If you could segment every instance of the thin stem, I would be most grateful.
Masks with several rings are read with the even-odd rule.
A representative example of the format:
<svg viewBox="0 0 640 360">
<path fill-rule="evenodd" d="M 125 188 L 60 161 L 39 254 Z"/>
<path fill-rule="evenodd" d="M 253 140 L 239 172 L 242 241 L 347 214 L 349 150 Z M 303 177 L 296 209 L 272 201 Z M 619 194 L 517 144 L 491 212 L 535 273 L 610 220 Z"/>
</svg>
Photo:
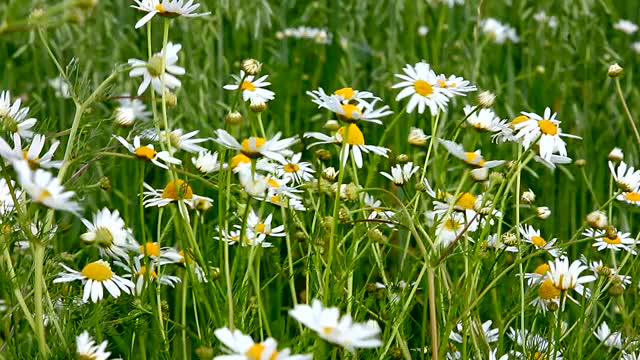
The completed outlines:
<svg viewBox="0 0 640 360">
<path fill-rule="evenodd" d="M 619 97 L 626 115 L 631 125 L 635 135 L 639 148 L 640 146 L 640 133 L 639 133 L 634 120 L 631 114 L 627 104 L 624 98 L 620 84 L 620 82 L 619 78 L 614 78 L 614 81 L 616 86 L 616 90 L 618 97 Z"/>
</svg>

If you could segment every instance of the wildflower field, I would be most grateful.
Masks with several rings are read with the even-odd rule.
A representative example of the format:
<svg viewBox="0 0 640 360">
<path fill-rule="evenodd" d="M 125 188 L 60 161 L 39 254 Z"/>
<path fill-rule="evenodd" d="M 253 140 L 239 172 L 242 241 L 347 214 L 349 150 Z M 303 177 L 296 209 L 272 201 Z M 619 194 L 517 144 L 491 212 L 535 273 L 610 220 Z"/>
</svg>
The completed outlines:
<svg viewBox="0 0 640 360">
<path fill-rule="evenodd" d="M 551 1 L 511 0 L 280 0 L 1 0 L 0 13 L 0 359 L 172 359 L 267 360 L 348 359 L 640 359 L 640 264 L 638 260 L 640 188 L 640 94 L 635 75 L 640 54 L 639 9 L 635 1 L 609 0 Z"/>
</svg>

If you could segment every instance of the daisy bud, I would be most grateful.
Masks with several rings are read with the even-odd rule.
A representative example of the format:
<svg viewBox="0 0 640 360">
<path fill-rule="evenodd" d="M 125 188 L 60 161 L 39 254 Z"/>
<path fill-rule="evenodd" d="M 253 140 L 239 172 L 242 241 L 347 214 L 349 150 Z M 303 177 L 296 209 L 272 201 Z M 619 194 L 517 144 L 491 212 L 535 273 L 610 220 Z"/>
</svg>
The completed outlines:
<svg viewBox="0 0 640 360">
<path fill-rule="evenodd" d="M 547 310 L 551 312 L 558 310 L 559 306 L 556 302 L 555 302 L 552 301 L 547 304 Z"/>
<path fill-rule="evenodd" d="M 624 155 L 622 150 L 621 149 L 616 147 L 617 148 L 612 149 L 608 155 L 608 159 L 611 161 L 616 162 L 623 160 Z"/>
<path fill-rule="evenodd" d="M 479 94 L 477 99 L 479 106 L 483 107 L 484 108 L 489 108 L 493 106 L 495 102 L 496 96 L 492 93 L 488 91 L 484 91 Z"/>
<path fill-rule="evenodd" d="M 111 191 L 111 183 L 109 178 L 105 176 L 101 178 L 98 184 L 101 189 L 107 192 Z"/>
<path fill-rule="evenodd" d="M 408 136 L 408 142 L 410 145 L 418 147 L 422 147 L 426 146 L 428 140 L 428 136 L 426 136 L 423 130 L 419 128 L 412 127 Z"/>
<path fill-rule="evenodd" d="M 608 239 L 614 240 L 618 238 L 616 227 L 610 224 L 605 227 L 605 232 Z"/>
<path fill-rule="evenodd" d="M 537 65 L 539 66 L 536 66 L 535 71 L 540 74 L 544 74 L 546 71 L 545 67 L 541 65 Z"/>
<path fill-rule="evenodd" d="M 177 106 L 177 97 L 175 94 L 168 90 L 165 90 L 164 99 L 166 104 L 168 108 L 172 108 Z"/>
<path fill-rule="evenodd" d="M 332 227 L 333 221 L 334 221 L 332 216 L 326 216 L 321 219 L 321 225 L 326 231 L 330 231 Z"/>
<path fill-rule="evenodd" d="M 267 105 L 265 101 L 261 98 L 257 97 L 251 99 L 250 105 L 249 107 L 251 111 L 257 113 L 265 111 L 267 109 Z"/>
<path fill-rule="evenodd" d="M 425 36 L 428 34 L 429 30 L 430 29 L 426 26 L 420 26 L 417 30 L 419 35 L 424 37 Z"/>
<path fill-rule="evenodd" d="M 347 200 L 354 202 L 359 200 L 359 192 L 361 188 L 353 183 L 349 183 L 346 187 L 346 196 Z"/>
<path fill-rule="evenodd" d="M 594 228 L 600 229 L 604 229 L 608 224 L 608 219 L 606 214 L 602 211 L 597 210 L 599 211 L 594 211 L 588 214 L 586 218 L 586 222 L 591 226 Z"/>
<path fill-rule="evenodd" d="M 73 9 L 69 9 L 65 14 L 65 18 L 69 23 L 76 24 L 80 24 L 84 22 L 86 18 L 85 13 L 81 10 L 77 8 Z"/>
<path fill-rule="evenodd" d="M 240 112 L 236 111 L 232 112 L 230 112 L 226 115 L 224 119 L 227 124 L 232 125 L 232 126 L 241 124 L 243 120 L 243 116 Z"/>
<path fill-rule="evenodd" d="M 399 359 L 403 358 L 403 354 L 401 349 L 399 347 L 395 346 L 389 349 L 389 352 L 392 358 L 395 359 Z"/>
<path fill-rule="evenodd" d="M 261 70 L 262 66 L 262 63 L 261 63 L 255 59 L 246 59 L 242 61 L 241 66 L 244 71 L 249 75 L 254 75 L 258 74 Z"/>
<path fill-rule="evenodd" d="M 529 190 L 524 192 L 521 196 L 521 201 L 524 203 L 528 204 L 532 204 L 535 200 L 536 196 L 534 192 L 530 189 Z"/>
<path fill-rule="evenodd" d="M 575 161 L 575 165 L 578 167 L 582 167 L 586 166 L 586 162 L 587 163 L 585 159 L 578 159 Z"/>
<path fill-rule="evenodd" d="M 302 231 L 296 231 L 295 236 L 296 240 L 299 242 L 305 242 L 307 238 L 306 237 L 305 233 Z"/>
<path fill-rule="evenodd" d="M 219 267 L 209 267 L 211 277 L 215 280 L 216 279 L 219 277 L 221 272 Z"/>
<path fill-rule="evenodd" d="M 204 346 L 199 346 L 195 351 L 196 354 L 199 360 L 209 360 L 213 358 L 214 354 L 214 350 L 210 347 Z"/>
<path fill-rule="evenodd" d="M 622 74 L 623 70 L 623 68 L 619 65 L 616 63 L 611 65 L 610 66 L 608 70 L 608 76 L 612 78 L 614 78 L 618 77 Z"/>
<path fill-rule="evenodd" d="M 489 169 L 484 167 L 474 169 L 470 171 L 471 177 L 476 181 L 484 181 L 488 178 L 489 174 Z"/>
<path fill-rule="evenodd" d="M 320 149 L 315 151 L 315 155 L 319 160 L 326 161 L 331 159 L 332 157 L 331 152 L 328 150 L 324 149 Z"/>
<path fill-rule="evenodd" d="M 325 168 L 322 172 L 322 177 L 326 180 L 331 182 L 335 181 L 337 177 L 339 172 L 334 169 L 336 168 L 332 167 L 327 167 L 329 168 Z"/>
<path fill-rule="evenodd" d="M 285 38 L 285 34 L 281 31 L 277 31 L 275 34 L 276 39 L 281 40 L 283 40 Z"/>
<path fill-rule="evenodd" d="M 338 131 L 338 130 L 340 127 L 340 125 L 338 121 L 336 120 L 328 120 L 323 126 L 323 128 L 329 131 Z"/>
<path fill-rule="evenodd" d="M 548 207 L 544 206 L 540 207 L 537 207 L 536 210 L 536 216 L 541 219 L 546 219 L 551 215 L 551 211 Z"/>
<path fill-rule="evenodd" d="M 387 237 L 378 229 L 377 228 L 373 228 L 368 231 L 368 234 L 369 238 L 378 243 L 384 243 L 387 241 Z"/>
<path fill-rule="evenodd" d="M 338 213 L 338 218 L 341 223 L 345 223 L 349 221 L 350 219 L 350 215 L 348 210 L 344 208 L 340 208 L 339 212 Z"/>
<path fill-rule="evenodd" d="M 608 290 L 609 295 L 614 296 L 619 296 L 623 294 L 625 289 L 624 288 L 621 284 L 614 284 L 616 285 L 612 285 Z"/>
<path fill-rule="evenodd" d="M 498 184 L 502 183 L 504 180 L 504 175 L 500 172 L 493 172 L 489 175 L 489 179 L 491 183 Z"/>
<path fill-rule="evenodd" d="M 36 24 L 41 21 L 46 17 L 46 13 L 43 9 L 39 8 L 37 8 L 33 10 L 29 16 L 29 22 L 33 24 Z"/>
<path fill-rule="evenodd" d="M 401 154 L 397 156 L 396 159 L 397 162 L 402 164 L 406 163 L 410 161 L 410 157 L 406 154 Z"/>
<path fill-rule="evenodd" d="M 205 212 L 212 208 L 213 205 L 212 202 L 206 199 L 202 198 L 196 200 L 194 205 L 195 209 L 201 211 L 201 212 Z"/>
</svg>

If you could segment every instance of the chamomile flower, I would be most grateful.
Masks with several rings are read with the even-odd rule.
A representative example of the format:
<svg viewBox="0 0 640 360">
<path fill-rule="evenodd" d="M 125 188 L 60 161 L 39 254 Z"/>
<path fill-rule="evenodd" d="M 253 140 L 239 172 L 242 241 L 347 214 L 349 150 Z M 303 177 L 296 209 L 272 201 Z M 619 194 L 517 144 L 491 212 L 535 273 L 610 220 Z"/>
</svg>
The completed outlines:
<svg viewBox="0 0 640 360">
<path fill-rule="evenodd" d="M 465 229 L 468 231 L 472 231 L 467 225 L 467 221 L 462 213 L 454 212 L 440 219 L 436 228 L 436 243 L 442 247 L 445 248 L 449 246 L 457 239 L 464 235 Z"/>
<path fill-rule="evenodd" d="M 625 289 L 631 282 L 631 278 L 630 276 L 618 274 L 618 272 L 615 268 L 611 268 L 604 265 L 602 261 L 595 261 L 589 262 L 583 254 L 581 257 L 581 261 L 589 266 L 589 269 L 599 278 L 604 278 L 611 282 L 612 285 L 618 285 Z"/>
<path fill-rule="evenodd" d="M 167 163 L 176 165 L 181 164 L 181 160 L 178 159 L 171 156 L 168 151 L 161 151 L 159 152 L 155 151 L 153 144 L 145 145 L 141 145 L 140 136 L 135 136 L 132 144 L 122 137 L 118 136 L 113 137 L 119 142 L 130 152 L 137 158 L 143 160 L 147 160 L 159 167 L 166 169 L 168 169 Z"/>
<path fill-rule="evenodd" d="M 408 183 L 414 174 L 419 171 L 419 167 L 414 165 L 411 161 L 403 165 L 397 164 L 391 168 L 391 174 L 384 172 L 379 173 L 393 182 L 397 186 L 402 186 Z"/>
<path fill-rule="evenodd" d="M 141 259 L 148 256 L 151 260 L 156 261 L 159 265 L 163 265 L 171 263 L 180 263 L 183 259 L 183 255 L 178 252 L 175 248 L 169 247 L 161 247 L 158 242 L 149 241 L 138 246 L 135 250 L 141 255 L 137 257 Z"/>
<path fill-rule="evenodd" d="M 356 348 L 374 348 L 382 345 L 380 338 L 380 328 L 377 322 L 370 320 L 364 323 L 353 323 L 353 318 L 349 315 L 345 315 L 341 317 L 338 307 L 333 307 L 325 308 L 319 300 L 314 299 L 311 306 L 304 304 L 299 304 L 289 311 L 289 315 L 316 332 L 318 336 L 332 343 L 342 346 L 350 352 L 354 352 Z"/>
<path fill-rule="evenodd" d="M 582 272 L 587 269 L 587 266 L 583 264 L 577 259 L 570 264 L 567 257 L 562 256 L 549 262 L 550 269 L 547 276 L 555 287 L 561 291 L 574 290 L 585 297 L 589 295 L 588 289 L 584 288 L 584 284 L 594 281 L 596 278 L 592 275 L 587 275 L 581 276 Z"/>
<path fill-rule="evenodd" d="M 494 209 L 489 212 L 491 208 L 491 202 L 485 199 L 483 194 L 476 196 L 469 192 L 462 192 L 456 196 L 452 194 L 444 194 L 445 202 L 434 200 L 433 203 L 434 208 L 433 212 L 435 216 L 442 216 L 448 212 L 451 206 L 455 212 L 459 212 L 463 214 L 463 220 L 469 223 L 468 231 L 473 232 L 477 229 L 479 224 L 483 227 L 488 218 L 489 223 L 493 224 L 495 218 L 502 217 L 502 212 L 498 210 Z"/>
<path fill-rule="evenodd" d="M 527 351 L 534 359 L 563 360 L 562 352 L 557 344 L 551 343 L 544 337 L 540 335 L 532 333 L 525 329 L 524 331 L 508 328 L 507 336 L 519 346 L 527 349 Z M 517 358 L 525 358 L 519 352 L 515 352 L 515 354 L 521 356 Z"/>
<path fill-rule="evenodd" d="M 518 247 L 517 246 L 509 245 L 505 244 L 501 237 L 496 234 L 490 234 L 487 239 L 487 243 L 486 243 L 488 247 L 493 248 L 497 250 L 503 250 L 507 252 L 511 252 L 515 253 L 519 251 Z"/>
<path fill-rule="evenodd" d="M 165 88 L 170 90 L 181 87 L 181 82 L 173 75 L 185 75 L 185 69 L 175 64 L 178 62 L 178 53 L 181 49 L 181 45 L 168 42 L 166 50 L 166 66 L 163 66 L 163 53 L 162 51 L 152 56 L 147 62 L 137 59 L 129 59 L 127 63 L 134 68 L 129 72 L 129 77 L 143 77 L 143 81 L 138 89 L 137 94 L 142 95 L 150 85 L 158 94 L 162 95 L 163 91 L 162 86 L 162 82 L 164 77 Z M 158 1 L 156 0 L 142 0 L 145 1 Z"/>
<path fill-rule="evenodd" d="M 380 219 L 389 221 L 395 216 L 395 212 L 391 210 L 387 210 L 382 208 L 382 202 L 371 195 L 365 192 L 363 201 L 365 208 L 370 211 L 370 212 L 367 218 L 370 220 L 375 219 Z M 390 227 L 392 227 L 395 225 L 386 223 L 385 224 Z"/>
<path fill-rule="evenodd" d="M 244 236 L 241 236 L 241 225 L 234 225 L 235 230 L 226 231 L 222 228 L 218 227 L 219 236 L 214 236 L 213 239 L 222 241 L 226 242 L 230 245 L 233 245 L 239 242 L 243 247 L 248 246 L 259 246 L 265 248 L 272 247 L 272 243 L 264 241 L 266 238 L 266 236 L 259 236 L 247 226 L 245 230 Z"/>
<path fill-rule="evenodd" d="M 83 331 L 80 335 L 76 337 L 76 350 L 78 355 L 80 359 L 103 360 L 108 360 L 111 353 L 105 351 L 108 344 L 106 340 L 98 345 L 91 337 L 87 331 Z"/>
<path fill-rule="evenodd" d="M 273 218 L 273 214 L 269 214 L 263 221 L 252 209 L 248 215 L 246 222 L 246 228 L 250 231 L 254 233 L 260 241 L 264 240 L 267 236 L 274 237 L 285 237 L 285 226 L 283 225 L 278 226 L 274 227 L 272 225 Z M 236 225 L 236 228 L 241 228 L 241 225 Z"/>
<path fill-rule="evenodd" d="M 532 273 L 525 273 L 524 277 L 527 281 L 527 285 L 531 287 L 538 283 L 541 283 L 545 278 L 550 269 L 550 264 L 546 262 L 537 266 Z"/>
<path fill-rule="evenodd" d="M 463 146 L 452 141 L 440 139 L 440 143 L 446 148 L 449 153 L 462 160 L 467 164 L 475 168 L 491 168 L 499 166 L 504 164 L 505 160 L 500 160 L 486 161 L 481 154 L 479 149 L 474 152 L 465 152 Z"/>
<path fill-rule="evenodd" d="M 498 44 L 502 44 L 508 41 L 515 43 L 519 43 L 519 38 L 514 28 L 497 20 L 493 18 L 487 18 L 482 21 L 481 26 L 481 31 L 491 38 L 494 42 Z"/>
<path fill-rule="evenodd" d="M 549 160 L 552 154 L 556 153 L 561 156 L 567 156 L 566 144 L 562 139 L 562 137 L 580 138 L 574 135 L 563 133 L 560 127 L 560 121 L 556 119 L 556 113 L 551 114 L 551 109 L 547 107 L 544 112 L 543 116 L 533 113 L 522 112 L 522 116 L 512 122 L 517 132 L 514 136 L 518 139 L 522 139 L 522 143 L 525 148 L 529 148 L 536 140 L 539 147 L 539 154 L 542 159 Z"/>
<path fill-rule="evenodd" d="M 550 28 L 556 28 L 558 24 L 558 19 L 554 16 L 548 16 L 545 12 L 544 10 L 540 10 L 540 11 L 534 14 L 533 17 L 536 21 L 543 24 L 547 24 Z"/>
<path fill-rule="evenodd" d="M 198 281 L 201 282 L 208 283 L 205 272 L 200 266 L 194 259 L 190 251 L 180 250 L 178 251 L 181 256 L 181 260 L 177 263 L 182 265 L 186 268 L 190 270 L 195 274 Z"/>
<path fill-rule="evenodd" d="M 426 145 L 430 137 L 426 135 L 422 129 L 418 128 L 412 127 L 408 136 L 407 141 L 409 144 L 418 147 L 422 147 Z"/>
<path fill-rule="evenodd" d="M 589 228 L 582 233 L 585 237 L 594 238 L 595 242 L 593 245 L 599 251 L 603 251 L 607 249 L 610 249 L 614 251 L 618 251 L 623 250 L 628 251 L 635 255 L 637 253 L 633 248 L 636 240 L 630 236 L 632 234 L 618 231 L 614 229 L 607 229 L 607 231 Z"/>
<path fill-rule="evenodd" d="M 258 343 L 254 342 L 250 336 L 244 334 L 239 330 L 231 330 L 226 327 L 214 330 L 214 335 L 220 340 L 223 346 L 223 350 L 227 355 L 214 356 L 214 360 L 307 360 L 312 360 L 313 354 L 295 355 L 290 355 L 291 351 L 287 348 L 277 351 L 277 343 L 275 339 L 269 337 L 265 341 Z"/>
<path fill-rule="evenodd" d="M 633 205 L 640 206 L 640 187 L 632 191 L 622 192 L 615 198 L 619 201 L 623 201 Z"/>
<path fill-rule="evenodd" d="M 437 76 L 437 85 L 441 88 L 448 90 L 444 93 L 451 98 L 455 96 L 466 96 L 466 93 L 478 90 L 475 85 L 470 85 L 470 81 L 464 79 L 455 75 L 451 75 L 447 78 L 445 74 L 441 74 Z"/>
<path fill-rule="evenodd" d="M 394 74 L 403 81 L 392 86 L 392 88 L 403 88 L 396 97 L 396 102 L 407 97 L 411 96 L 406 109 L 407 113 L 412 113 L 417 106 L 419 114 L 424 113 L 425 108 L 429 108 L 432 115 L 434 116 L 440 111 L 444 111 L 449 101 L 449 90 L 439 86 L 435 72 L 430 67 L 428 63 L 423 61 L 412 66 L 407 64 L 403 70 L 405 74 Z"/>
<path fill-rule="evenodd" d="M 141 263 L 140 257 L 133 258 L 133 262 L 128 265 L 121 262 L 117 262 L 115 263 L 130 273 L 126 276 L 135 279 L 135 290 L 137 295 L 141 294 L 145 286 L 146 278 L 149 281 L 154 281 L 166 286 L 175 287 L 176 284 L 181 282 L 180 278 L 176 276 L 163 274 L 159 275 L 156 271 L 156 267 L 154 263 L 150 262 L 148 267 Z"/>
<path fill-rule="evenodd" d="M 538 311 L 541 311 L 543 314 L 550 310 L 557 309 L 560 305 L 560 298 L 563 292 L 557 287 L 556 287 L 551 279 L 547 277 L 541 280 L 539 285 L 537 289 L 537 297 L 528 304 L 535 306 Z"/>
<path fill-rule="evenodd" d="M 104 208 L 93 215 L 93 221 L 82 219 L 83 224 L 87 227 L 87 231 L 79 237 L 85 242 L 95 244 L 103 256 L 107 256 L 123 258 L 128 258 L 127 250 L 136 245 L 131 229 L 127 228 L 124 221 L 120 216 L 118 209 L 111 212 L 108 208 Z"/>
<path fill-rule="evenodd" d="M 14 101 L 12 105 L 11 100 L 10 91 L 4 91 L 0 93 L 0 122 L 4 130 L 19 135 L 24 138 L 31 138 L 33 135 L 33 131 L 31 130 L 37 121 L 35 118 L 27 118 L 29 110 L 29 107 L 21 107 L 21 99 L 19 98 Z"/>
<path fill-rule="evenodd" d="M 264 156 L 282 163 L 287 161 L 286 160 L 283 154 L 290 146 L 298 142 L 298 139 L 295 137 L 280 139 L 282 133 L 278 133 L 270 139 L 266 139 L 261 137 L 250 137 L 245 139 L 240 143 L 225 130 L 219 129 L 215 131 L 217 137 L 212 140 L 223 146 L 240 151 L 246 156 L 250 158 L 258 158 Z"/>
<path fill-rule="evenodd" d="M 137 99 L 131 99 L 129 94 L 123 94 L 118 101 L 121 104 L 114 110 L 114 119 L 115 123 L 123 127 L 130 127 L 137 121 L 148 121 L 152 113 L 146 109 L 146 105 L 141 101 Z"/>
<path fill-rule="evenodd" d="M 524 238 L 525 242 L 529 243 L 535 246 L 535 248 L 540 249 L 546 250 L 549 254 L 555 258 L 559 256 L 563 252 L 553 245 L 557 242 L 556 237 L 549 241 L 542 237 L 539 230 L 536 230 L 533 226 L 529 225 L 522 225 L 518 228 L 520 233 Z"/>
<path fill-rule="evenodd" d="M 471 113 L 476 107 L 469 105 L 467 105 L 463 108 L 465 115 L 468 115 L 466 119 L 467 123 L 477 130 L 481 131 L 485 131 L 493 133 L 499 133 L 506 127 L 508 127 L 507 120 L 500 119 L 494 112 L 493 110 L 486 108 L 482 108 L 472 113 Z"/>
<path fill-rule="evenodd" d="M 14 144 L 13 149 L 0 137 L 0 154 L 7 160 L 11 162 L 20 161 L 25 161 L 33 171 L 38 168 L 60 168 L 62 165 L 62 161 L 53 160 L 53 157 L 60 143 L 58 140 L 52 143 L 49 149 L 44 155 L 40 156 L 40 154 L 43 150 L 46 139 L 44 135 L 36 134 L 27 149 L 22 149 L 22 140 L 20 136 L 14 133 L 13 136 L 13 140 Z"/>
<path fill-rule="evenodd" d="M 337 133 L 333 137 L 317 132 L 309 132 L 304 134 L 305 139 L 309 137 L 319 140 L 319 141 L 308 146 L 309 148 L 316 145 L 323 144 L 344 144 L 344 152 L 341 156 L 343 164 L 346 164 L 349 154 L 352 154 L 354 160 L 357 167 L 361 169 L 363 162 L 362 153 L 373 153 L 382 156 L 387 157 L 388 148 L 366 144 L 364 136 L 361 130 L 354 124 L 351 123 L 338 129 Z"/>
<path fill-rule="evenodd" d="M 168 131 L 164 130 L 161 131 L 159 137 L 156 132 L 151 133 L 147 132 L 145 136 L 154 141 L 158 141 L 162 139 L 168 140 L 174 152 L 180 150 L 182 150 L 191 153 L 197 153 L 206 149 L 198 144 L 210 140 L 207 138 L 198 138 L 194 137 L 200 132 L 196 130 L 186 133 L 180 128 Z"/>
<path fill-rule="evenodd" d="M 614 29 L 618 30 L 630 35 L 638 31 L 638 25 L 628 20 L 624 19 L 620 19 L 613 25 Z"/>
<path fill-rule="evenodd" d="M 104 297 L 103 287 L 115 298 L 119 297 L 122 292 L 130 294 L 134 288 L 134 284 L 129 280 L 115 274 L 111 269 L 110 265 L 105 261 L 100 260 L 89 263 L 79 272 L 68 267 L 63 264 L 59 264 L 67 271 L 59 274 L 57 278 L 53 280 L 54 283 L 69 282 L 77 280 L 81 280 L 84 285 L 84 290 L 82 300 L 85 302 L 90 298 L 92 302 L 96 302 Z"/>
<path fill-rule="evenodd" d="M 595 337 L 599 340 L 606 346 L 610 348 L 614 348 L 621 349 L 624 347 L 624 340 L 620 332 L 611 332 L 611 331 L 607 323 L 604 320 L 599 327 L 593 333 Z"/>
<path fill-rule="evenodd" d="M 171 18 L 180 16 L 183 17 L 199 17 L 209 15 L 209 12 L 201 13 L 194 12 L 200 7 L 200 4 L 192 0 L 134 0 L 136 4 L 131 6 L 134 8 L 147 13 L 135 24 L 135 28 L 138 29 L 144 25 L 157 15 Z"/>
<path fill-rule="evenodd" d="M 191 161 L 198 171 L 204 174 L 215 172 L 221 169 L 221 165 L 218 159 L 219 155 L 218 152 L 213 152 L 213 153 L 208 150 L 204 150 L 199 152 L 197 157 L 192 157 Z"/>
<path fill-rule="evenodd" d="M 147 191 L 143 192 L 144 198 L 143 203 L 145 207 L 149 207 L 153 206 L 162 207 L 174 202 L 182 202 L 194 209 L 196 201 L 202 200 L 213 201 L 212 199 L 194 194 L 192 188 L 183 179 L 170 180 L 163 189 L 155 189 L 146 183 L 142 184 Z"/>
<path fill-rule="evenodd" d="M 633 192 L 640 187 L 640 169 L 635 171 L 634 167 L 628 165 L 623 160 L 619 163 L 617 168 L 615 168 L 615 163 L 609 160 L 609 166 L 614 180 L 618 187 L 625 192 Z M 630 200 L 634 199 L 632 195 Z"/>
<path fill-rule="evenodd" d="M 382 124 L 381 118 L 389 115 L 393 113 L 387 105 L 377 108 L 374 107 L 379 100 L 378 98 L 374 99 L 370 102 L 362 101 L 356 103 L 344 102 L 343 100 L 344 96 L 333 94 L 318 98 L 317 102 L 315 101 L 320 107 L 325 108 L 337 114 L 340 119 L 351 123 L 355 123 L 359 121 L 363 121 L 378 124 Z"/>
<path fill-rule="evenodd" d="M 332 94 L 337 96 L 339 100 L 342 104 L 348 104 L 354 102 L 358 104 L 363 102 L 368 103 L 375 100 L 381 100 L 380 98 L 375 96 L 373 93 L 365 91 L 356 90 L 350 87 L 346 87 L 337 90 Z M 330 96 L 321 88 L 317 89 L 318 90 L 307 91 L 307 94 L 312 97 L 312 101 L 318 105 L 318 106 L 323 107 L 323 105 Z"/>
<path fill-rule="evenodd" d="M 486 344 L 489 344 L 497 342 L 499 338 L 499 334 L 500 330 L 497 328 L 491 328 L 492 322 L 493 321 L 489 320 L 480 325 L 474 321 L 471 324 L 471 330 L 474 334 L 474 338 L 483 339 Z M 463 333 L 464 328 L 462 322 L 459 322 L 455 328 L 457 331 L 451 331 L 448 339 L 459 344 L 464 344 Z M 454 350 L 456 346 L 452 344 L 452 351 L 447 354 L 447 359 L 459 359 L 461 355 L 458 350 Z"/>
<path fill-rule="evenodd" d="M 268 77 L 268 75 L 264 75 L 257 79 L 252 75 L 246 75 L 242 69 L 239 76 L 232 75 L 237 84 L 229 84 L 222 87 L 227 90 L 236 91 L 239 87 L 242 91 L 243 101 L 258 101 L 266 102 L 274 99 L 276 94 L 272 91 L 265 88 L 272 83 L 265 81 Z"/>
<path fill-rule="evenodd" d="M 302 153 L 296 153 L 288 159 L 275 166 L 275 171 L 278 177 L 291 180 L 297 183 L 307 182 L 313 179 L 315 171 L 310 163 L 301 161 Z"/>
<path fill-rule="evenodd" d="M 68 211 L 76 214 L 80 209 L 79 204 L 71 199 L 76 195 L 74 191 L 65 191 L 64 187 L 60 184 L 60 180 L 47 171 L 40 169 L 32 171 L 27 162 L 23 161 L 14 163 L 14 168 L 18 175 L 19 180 L 25 192 L 29 194 L 33 202 L 39 203 L 50 208 L 62 211 Z"/>
</svg>

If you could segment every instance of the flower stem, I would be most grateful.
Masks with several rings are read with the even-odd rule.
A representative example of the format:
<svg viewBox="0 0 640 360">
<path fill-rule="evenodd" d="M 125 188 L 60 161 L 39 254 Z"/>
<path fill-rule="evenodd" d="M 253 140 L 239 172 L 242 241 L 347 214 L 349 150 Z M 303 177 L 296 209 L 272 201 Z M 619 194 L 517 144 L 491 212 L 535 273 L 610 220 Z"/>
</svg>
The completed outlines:
<svg viewBox="0 0 640 360">
<path fill-rule="evenodd" d="M 619 97 L 626 115 L 629 120 L 630 123 L 634 132 L 639 148 L 640 146 L 640 134 L 637 128 L 634 120 L 631 114 L 627 104 L 624 98 L 620 84 L 620 82 L 619 78 L 615 78 L 614 81 L 616 86 L 616 90 L 618 97 Z"/>
</svg>

